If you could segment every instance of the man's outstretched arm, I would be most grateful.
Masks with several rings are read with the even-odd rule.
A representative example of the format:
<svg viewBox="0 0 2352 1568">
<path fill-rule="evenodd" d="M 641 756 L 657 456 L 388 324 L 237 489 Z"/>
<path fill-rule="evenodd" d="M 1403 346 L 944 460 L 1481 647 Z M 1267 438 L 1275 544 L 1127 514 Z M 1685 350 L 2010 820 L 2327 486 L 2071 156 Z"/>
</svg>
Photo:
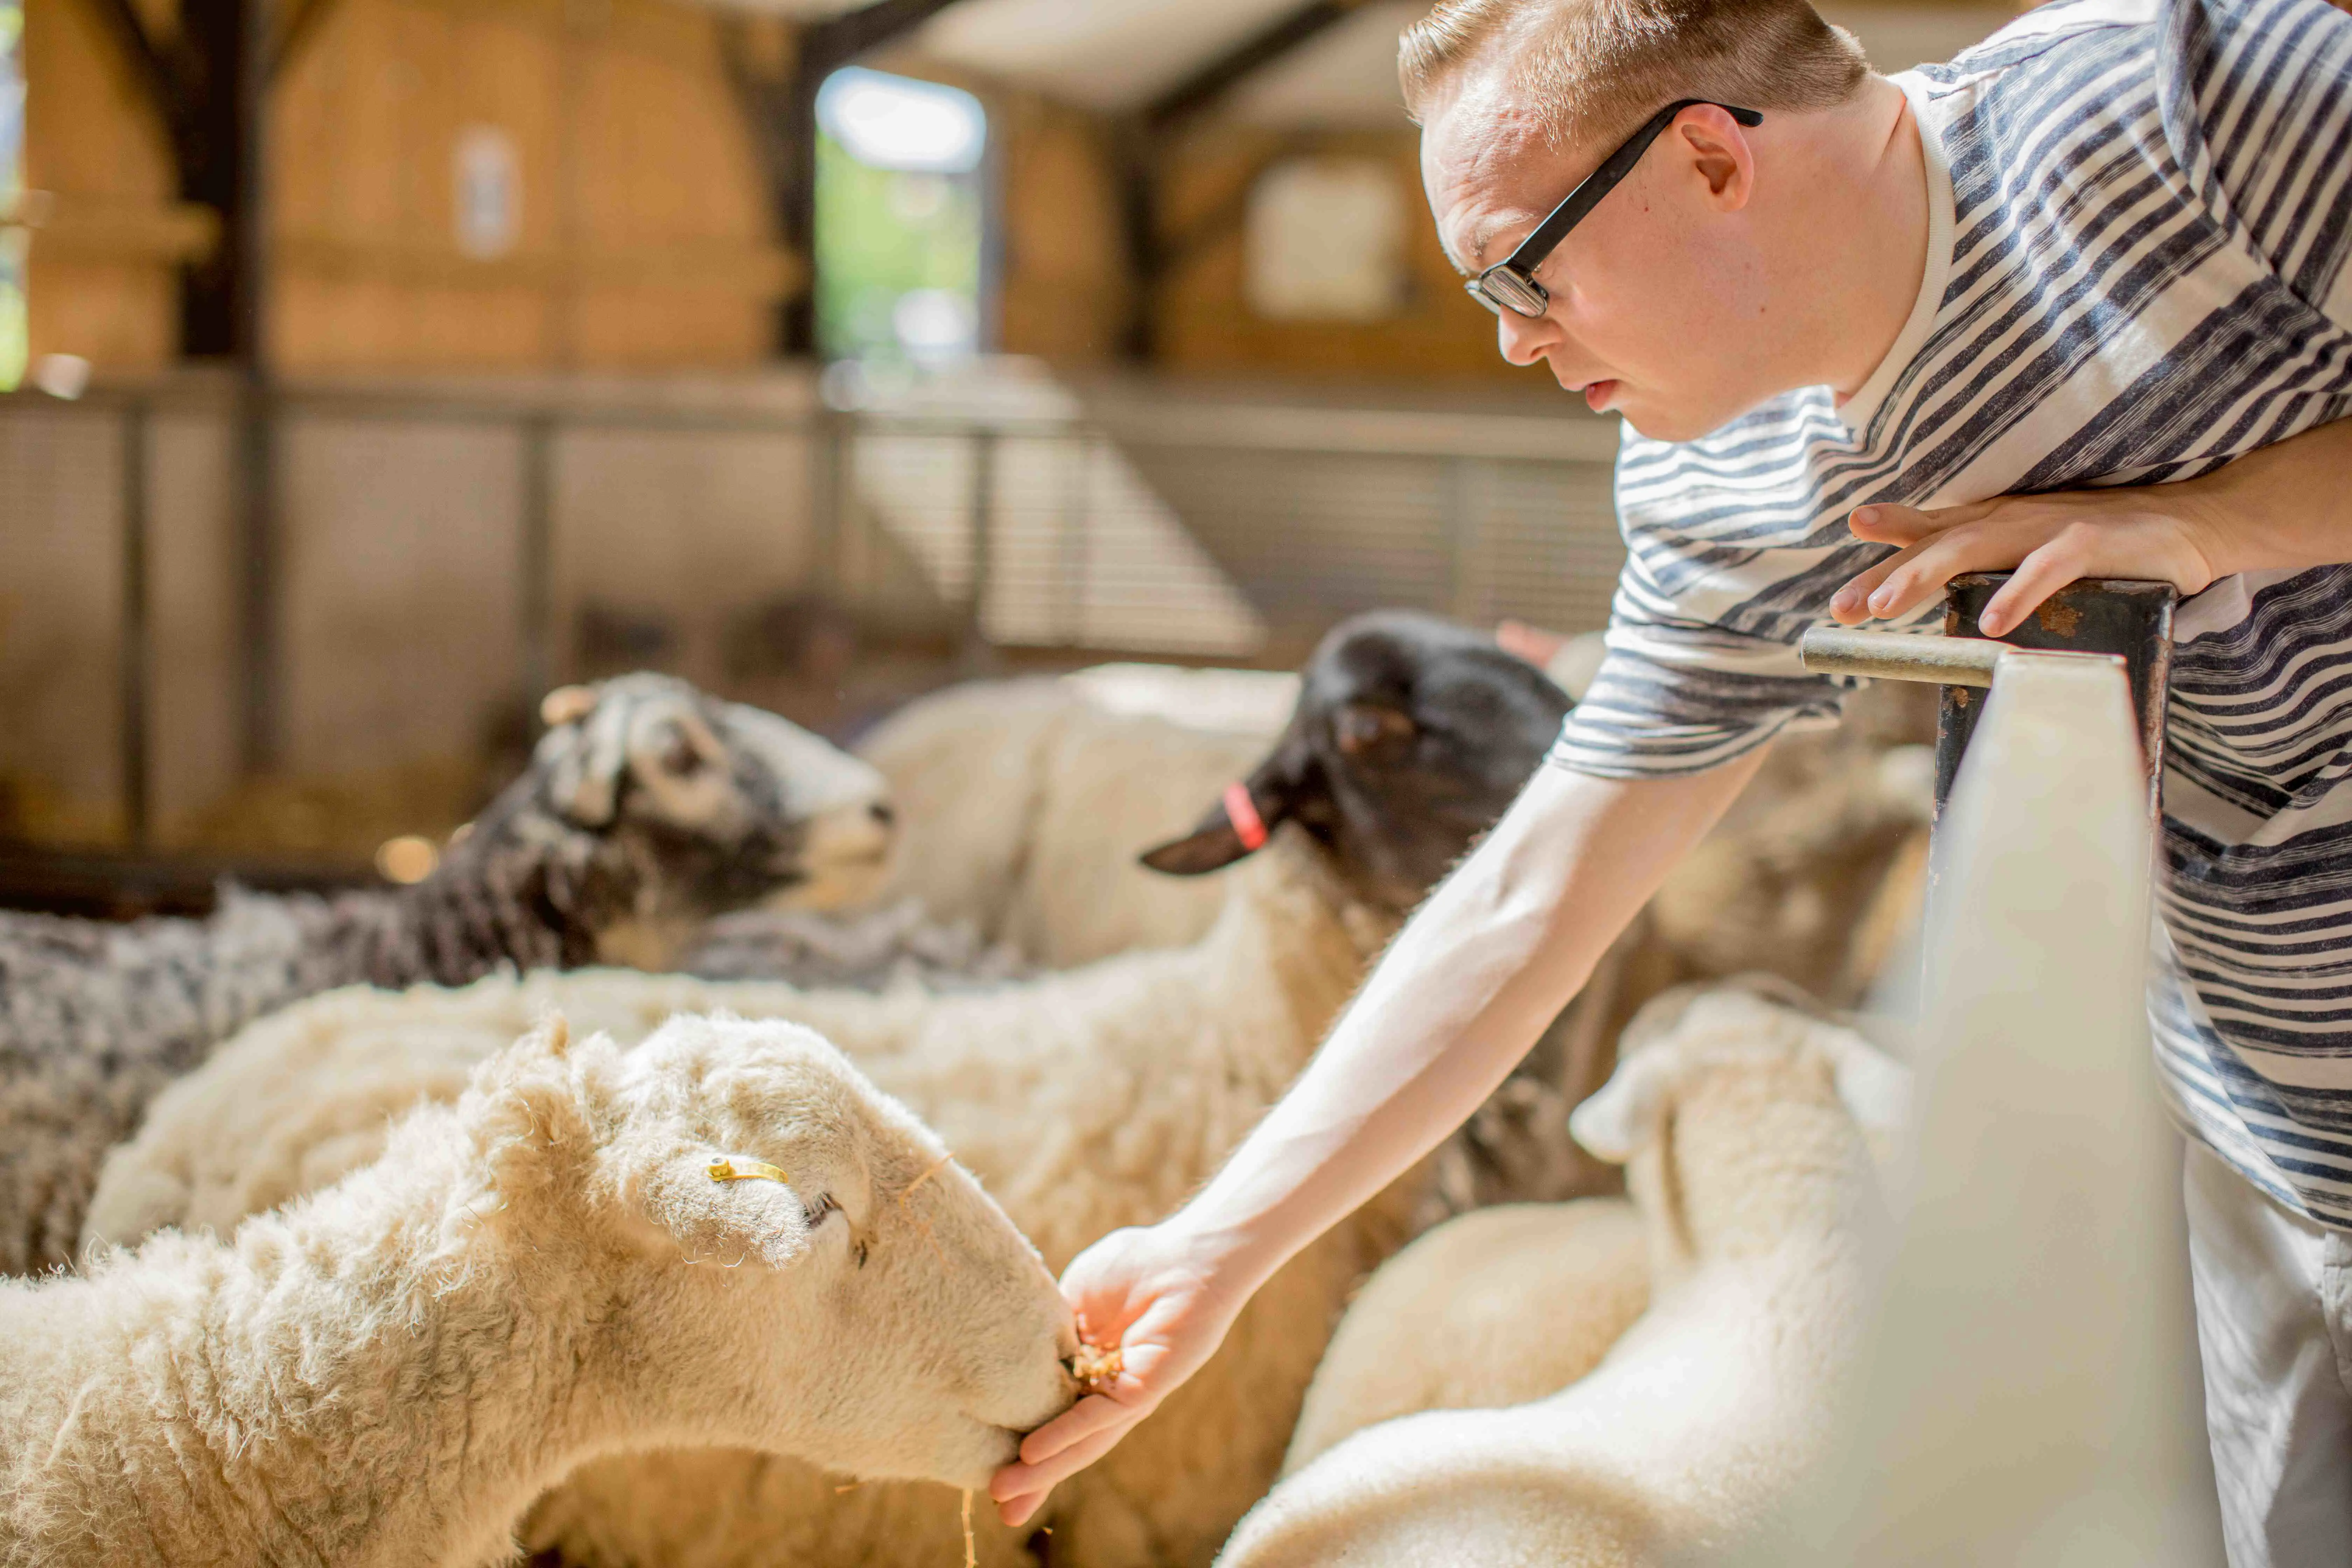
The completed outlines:
<svg viewBox="0 0 2352 1568">
<path fill-rule="evenodd" d="M 1408 923 L 1309 1067 L 1207 1187 L 1181 1210 L 1154 1226 L 1114 1232 L 1074 1260 L 1063 1281 L 1090 1342 L 1120 1348 L 1124 1369 L 1108 1393 L 1088 1397 L 1024 1442 L 1021 1460 L 1000 1472 L 991 1489 L 1007 1523 L 1024 1523 L 1058 1482 L 1098 1458 L 1211 1356 L 1246 1300 L 1288 1258 L 1393 1180 L 1465 1121 L 1505 1078 L 1677 861 L 1717 819 L 1761 763 L 1764 749 L 1696 776 L 1633 781 L 1603 780 L 1546 765 L 1492 833 Z"/>
</svg>

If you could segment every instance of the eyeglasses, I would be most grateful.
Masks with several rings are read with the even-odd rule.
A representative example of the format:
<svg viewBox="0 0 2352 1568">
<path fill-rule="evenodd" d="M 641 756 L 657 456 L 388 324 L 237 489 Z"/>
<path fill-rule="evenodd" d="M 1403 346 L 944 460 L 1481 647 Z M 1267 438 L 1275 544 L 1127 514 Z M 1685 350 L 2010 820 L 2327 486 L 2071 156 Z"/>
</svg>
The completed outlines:
<svg viewBox="0 0 2352 1568">
<path fill-rule="evenodd" d="M 1703 105 L 1724 109 L 1738 123 L 1750 129 L 1760 124 L 1763 117 L 1759 111 L 1701 100 L 1681 100 L 1658 111 L 1620 146 L 1533 229 L 1510 256 L 1464 284 L 1466 291 L 1498 316 L 1505 309 L 1525 318 L 1540 318 L 1549 309 L 1551 296 L 1532 276 L 1561 241 L 1637 163 L 1648 147 L 1684 109 Z"/>
</svg>

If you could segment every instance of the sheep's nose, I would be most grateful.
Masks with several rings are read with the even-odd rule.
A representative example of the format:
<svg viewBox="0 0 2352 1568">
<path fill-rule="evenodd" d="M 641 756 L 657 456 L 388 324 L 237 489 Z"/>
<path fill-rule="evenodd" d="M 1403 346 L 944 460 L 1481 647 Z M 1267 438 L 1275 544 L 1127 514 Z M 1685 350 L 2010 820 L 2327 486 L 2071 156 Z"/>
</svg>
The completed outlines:
<svg viewBox="0 0 2352 1568">
<path fill-rule="evenodd" d="M 887 802 L 877 801 L 870 804 L 867 808 L 869 818 L 878 826 L 887 829 L 895 826 L 897 814 L 894 807 Z"/>
</svg>

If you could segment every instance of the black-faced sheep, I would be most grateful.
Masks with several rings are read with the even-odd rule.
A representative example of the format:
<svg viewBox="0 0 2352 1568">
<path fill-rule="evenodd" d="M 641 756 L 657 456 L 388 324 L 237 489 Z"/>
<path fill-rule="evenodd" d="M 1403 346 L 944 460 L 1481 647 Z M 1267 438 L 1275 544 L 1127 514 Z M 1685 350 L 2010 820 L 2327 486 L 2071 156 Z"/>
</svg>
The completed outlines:
<svg viewBox="0 0 2352 1568">
<path fill-rule="evenodd" d="M 1647 1241 L 1651 1304 L 1589 1374 L 1555 1394 L 1506 1408 L 1435 1410 L 1380 1422 L 1308 1456 L 1244 1521 L 1218 1560 L 1222 1568 L 1298 1568 L 1335 1563 L 1390 1568 L 1453 1561 L 1507 1568 L 1663 1568 L 1766 1530 L 1831 1440 L 1854 1367 L 1885 1223 L 1872 1142 L 1901 1121 L 1908 1076 L 1851 1030 L 1741 988 L 1663 996 L 1630 1030 L 1625 1059 L 1605 1089 L 1577 1110 L 1577 1134 L 1606 1157 L 1631 1160 L 1630 1186 Z M 1493 1316 L 1517 1307 L 1521 1337 L 1542 1337 L 1591 1304 L 1547 1289 L 1591 1260 L 1429 1247 L 1390 1265 L 1423 1275 L 1418 1287 L 1376 1287 L 1357 1308 L 1379 1312 L 1446 1287 L 1426 1272 L 1442 1261 L 1456 1291 L 1486 1293 Z M 1381 1353 L 1445 1361 L 1457 1348 L 1402 1322 L 1341 1336 L 1348 1353 L 1317 1373 L 1322 1443 L 1339 1436 L 1339 1409 L 1391 1379 Z M 1554 1244 L 1624 1258 L 1622 1237 L 1576 1223 L 1558 1231 Z"/>
<path fill-rule="evenodd" d="M 125 926 L 0 912 L 0 1271 L 17 1273 L 68 1261 L 104 1150 L 130 1133 L 152 1094 L 204 1060 L 216 1043 L 269 1010 L 334 986 L 463 983 L 502 969 L 661 961 L 685 933 L 711 915 L 784 892 L 825 904 L 865 897 L 879 880 L 890 835 L 886 787 L 874 770 L 772 714 L 712 700 L 674 679 L 640 675 L 551 694 L 544 711 L 551 726 L 527 773 L 499 796 L 429 878 L 413 887 L 320 897 L 230 893 L 210 920 L 150 920 Z"/>
<path fill-rule="evenodd" d="M 1044 968 L 1061 968 L 1137 948 L 1196 941 L 1221 907 L 1214 886 L 1154 878 L 1134 865 L 1130 851 L 1160 837 L 1222 781 L 1244 769 L 1281 725 L 1267 713 L 1296 677 L 1256 671 L 1104 666 L 1060 678 L 968 683 L 913 702 L 859 744 L 900 801 L 906 848 L 890 873 L 894 896 L 917 898 L 934 917 L 1010 946 Z M 1566 1113 L 1609 1076 L 1616 1037 L 1644 1001 L 1677 984 L 1769 971 L 1842 1006 L 1860 1004 L 1915 922 L 1924 889 L 1933 704 L 1906 683 L 1874 683 L 1852 695 L 1842 728 L 1782 737 L 1750 785 L 1604 959 L 1581 994 L 1459 1134 L 1441 1149 L 1422 1225 L 1487 1205 L 1612 1191 L 1619 1178 L 1566 1136 Z M 744 939 L 688 967 L 698 973 L 807 981 L 806 943 L 760 943 L 755 915 L 743 920 Z M 1596 634 L 1561 642 L 1547 668 L 1572 694 L 1600 662 Z M 935 984 L 953 977 L 953 967 L 911 952 L 904 963 L 868 965 L 877 974 L 900 967 Z M 928 940 L 950 954 L 977 950 L 963 937 Z"/>
<path fill-rule="evenodd" d="M 1218 922 L 1191 947 L 1141 952 L 983 993 L 868 995 L 625 974 L 540 975 L 412 999 L 339 994 L 266 1021 L 160 1102 L 146 1130 L 110 1163 L 98 1216 L 118 1239 L 161 1222 L 226 1222 L 233 1209 L 277 1202 L 368 1150 L 368 1131 L 399 1094 L 446 1093 L 449 1075 L 539 1008 L 559 1003 L 578 1024 L 635 1038 L 676 1009 L 714 1007 L 809 1022 L 946 1135 L 1056 1267 L 1110 1229 L 1160 1218 L 1209 1175 L 1296 1076 L 1404 914 L 1512 799 L 1553 739 L 1567 700 L 1538 673 L 1474 634 L 1414 616 L 1353 622 L 1318 650 L 1288 730 L 1243 782 L 1248 807 L 1217 805 L 1194 833 L 1153 853 L 1157 864 L 1197 873 L 1236 862 Z M 1407 1181 L 1301 1255 L 1260 1291 L 1211 1364 L 1105 1460 L 1061 1489 L 1047 1518 L 1056 1560 L 1102 1565 L 1203 1562 L 1274 1476 L 1308 1377 L 1350 1286 L 1400 1240 L 1417 1194 Z M 840 1497 L 810 1468 L 740 1453 L 701 1451 L 592 1466 L 542 1505 L 528 1534 L 583 1563 L 935 1564 L 958 1549 L 952 1521 L 920 1499 L 870 1486 Z M 1024 1562 L 1021 1540 L 989 1522 L 980 1538 L 990 1563 Z"/>
<path fill-rule="evenodd" d="M 927 1478 L 975 1488 L 1076 1391 L 1061 1362 L 1076 1348 L 1068 1311 L 1035 1252 L 934 1138 L 810 1031 L 789 1024 L 680 1018 L 627 1054 L 602 1037 L 572 1044 L 559 1017 L 480 1066 L 457 1103 L 423 1109 L 395 1130 L 379 1162 L 282 1213 L 252 1219 L 226 1242 L 170 1235 L 97 1262 L 89 1278 L 0 1284 L 0 1563 L 62 1568 L 203 1568 L 258 1563 L 477 1565 L 511 1560 L 513 1522 L 534 1497 L 584 1459 L 657 1445 L 733 1443 L 798 1455 L 845 1474 Z"/>
</svg>

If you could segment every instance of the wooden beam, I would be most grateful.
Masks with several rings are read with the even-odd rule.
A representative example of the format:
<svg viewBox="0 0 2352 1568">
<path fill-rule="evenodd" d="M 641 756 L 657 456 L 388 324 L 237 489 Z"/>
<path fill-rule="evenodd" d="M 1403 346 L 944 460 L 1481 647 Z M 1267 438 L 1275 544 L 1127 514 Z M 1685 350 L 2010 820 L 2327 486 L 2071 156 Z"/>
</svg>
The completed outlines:
<svg viewBox="0 0 2352 1568">
<path fill-rule="evenodd" d="M 881 0 L 807 27 L 802 35 L 801 58 L 804 73 L 813 73 L 818 79 L 865 54 L 904 37 L 960 0 Z"/>
<path fill-rule="evenodd" d="M 184 56 L 163 46 L 150 34 L 132 0 L 84 0 L 89 11 L 164 126 L 176 152 L 192 112 L 193 89 Z"/>
<path fill-rule="evenodd" d="M 295 0 L 272 49 L 268 68 L 268 78 L 273 82 L 286 71 L 317 33 L 320 25 L 334 7 L 335 0 Z"/>
<path fill-rule="evenodd" d="M 1356 12 L 1362 0 L 1311 0 L 1278 17 L 1201 66 L 1150 101 L 1133 121 L 1122 140 L 1124 226 L 1129 264 L 1135 281 L 1126 338 L 1129 357 L 1148 361 L 1154 352 L 1153 314 L 1160 283 L 1188 256 L 1239 222 L 1246 205 L 1247 184 L 1178 237 L 1163 236 L 1159 217 L 1158 165 L 1161 149 L 1186 124 L 1213 109 L 1246 80 L 1289 56 Z"/>
<path fill-rule="evenodd" d="M 1362 0 L 1311 0 L 1242 40 L 1202 66 L 1152 100 L 1142 113 L 1145 125 L 1156 133 L 1165 132 L 1211 108 L 1250 78 L 1288 56 L 1358 10 Z"/>
</svg>

